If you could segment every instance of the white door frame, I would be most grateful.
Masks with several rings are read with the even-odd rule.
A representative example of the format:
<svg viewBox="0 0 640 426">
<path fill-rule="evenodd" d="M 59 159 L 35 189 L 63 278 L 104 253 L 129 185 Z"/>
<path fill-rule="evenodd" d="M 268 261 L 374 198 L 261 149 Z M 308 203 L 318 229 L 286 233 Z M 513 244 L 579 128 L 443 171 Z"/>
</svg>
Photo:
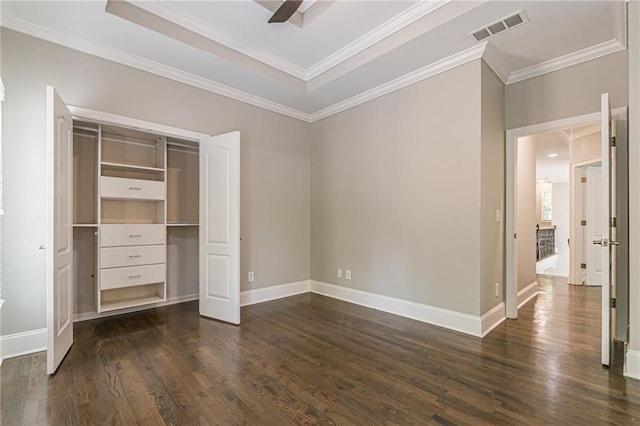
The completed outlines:
<svg viewBox="0 0 640 426">
<path fill-rule="evenodd" d="M 518 259 L 517 246 L 515 237 L 517 213 L 516 209 L 517 185 L 517 140 L 522 137 L 584 125 L 600 121 L 601 114 L 599 110 L 598 112 L 512 129 L 506 131 L 506 143 L 505 220 L 505 270 L 505 301 L 507 318 L 518 318 L 518 290 L 517 286 L 518 278 Z M 613 115 L 625 112 L 627 107 L 612 110 Z"/>
</svg>

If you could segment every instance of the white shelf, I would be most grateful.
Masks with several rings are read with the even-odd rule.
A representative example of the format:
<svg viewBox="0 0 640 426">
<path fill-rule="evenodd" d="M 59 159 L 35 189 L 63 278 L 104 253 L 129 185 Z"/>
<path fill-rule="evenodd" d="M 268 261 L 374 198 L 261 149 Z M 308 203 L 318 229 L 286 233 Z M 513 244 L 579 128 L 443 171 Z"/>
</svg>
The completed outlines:
<svg viewBox="0 0 640 426">
<path fill-rule="evenodd" d="M 172 222 L 167 222 L 166 225 L 168 227 L 197 227 L 199 226 L 199 222 L 178 222 L 170 223 Z"/>
<path fill-rule="evenodd" d="M 150 296 L 142 297 L 134 297 L 127 299 L 120 299 L 116 301 L 110 302 L 103 302 L 100 308 L 100 312 L 104 312 L 133 307 L 157 303 L 166 301 L 162 297 L 155 295 Z"/>
<path fill-rule="evenodd" d="M 105 162 L 101 162 L 101 166 L 107 168 L 111 169 L 128 170 L 140 171 L 157 172 L 163 172 L 166 170 L 163 168 L 151 167 L 119 163 Z"/>
</svg>

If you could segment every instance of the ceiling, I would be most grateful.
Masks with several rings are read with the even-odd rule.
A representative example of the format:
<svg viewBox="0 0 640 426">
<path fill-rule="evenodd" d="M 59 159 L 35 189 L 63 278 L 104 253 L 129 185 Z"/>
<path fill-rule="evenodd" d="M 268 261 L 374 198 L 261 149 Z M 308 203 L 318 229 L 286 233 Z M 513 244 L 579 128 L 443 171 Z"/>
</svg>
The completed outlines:
<svg viewBox="0 0 640 426">
<path fill-rule="evenodd" d="M 111 0 L 79 2 L 51 1 L 2 1 L 2 26 L 163 76 L 309 122 L 320 119 L 482 56 L 506 85 L 624 49 L 626 44 L 625 1 L 480 1 L 427 0 L 423 1 L 306 0 L 291 22 L 276 25 L 267 23 L 279 0 L 191 1 L 152 1 Z M 470 33 L 496 22 L 520 11 L 526 22 L 478 42 Z"/>
<path fill-rule="evenodd" d="M 568 182 L 570 175 L 570 156 L 569 147 L 573 140 L 580 139 L 600 132 L 601 128 L 600 123 L 595 123 L 587 125 L 563 129 L 562 130 L 535 135 L 536 151 L 536 178 L 540 184 L 541 181 L 554 183 L 559 182 Z M 556 156 L 549 156 L 556 153 Z"/>
</svg>

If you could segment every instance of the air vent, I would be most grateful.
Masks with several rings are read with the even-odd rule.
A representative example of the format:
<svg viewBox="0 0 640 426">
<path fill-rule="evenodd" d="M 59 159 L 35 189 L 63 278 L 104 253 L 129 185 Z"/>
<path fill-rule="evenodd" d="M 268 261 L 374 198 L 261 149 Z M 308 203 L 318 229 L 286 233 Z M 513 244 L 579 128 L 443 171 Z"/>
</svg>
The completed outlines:
<svg viewBox="0 0 640 426">
<path fill-rule="evenodd" d="M 528 20 L 523 10 L 521 10 L 513 14 L 508 16 L 469 33 L 469 35 L 473 36 L 476 41 L 481 41 L 504 31 L 528 22 Z"/>
</svg>

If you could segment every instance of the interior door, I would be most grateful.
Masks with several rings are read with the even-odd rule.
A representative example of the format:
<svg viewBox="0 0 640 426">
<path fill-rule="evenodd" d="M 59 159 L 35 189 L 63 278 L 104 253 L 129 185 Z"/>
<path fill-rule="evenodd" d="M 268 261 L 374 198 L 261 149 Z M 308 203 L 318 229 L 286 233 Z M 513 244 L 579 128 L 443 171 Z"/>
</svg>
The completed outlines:
<svg viewBox="0 0 640 426">
<path fill-rule="evenodd" d="M 602 205 L 602 167 L 599 165 L 585 166 L 586 184 L 584 197 L 586 226 L 586 241 L 602 240 L 603 236 L 602 220 L 600 218 L 603 212 Z M 586 274 L 585 285 L 594 286 L 602 286 L 602 275 L 606 269 L 603 264 L 602 255 L 602 250 L 596 245 L 588 244 L 586 247 L 587 251 L 586 256 Z"/>
<path fill-rule="evenodd" d="M 65 104 L 52 87 L 48 85 L 47 90 L 47 204 L 48 208 L 47 263 L 47 373 L 53 375 L 73 343 L 73 241 L 72 214 L 73 204 L 72 174 L 73 128 L 71 115 Z"/>
<path fill-rule="evenodd" d="M 240 174 L 240 133 L 236 131 L 221 135 L 209 137 L 200 141 L 200 219 L 199 234 L 200 292 L 199 310 L 201 315 L 234 324 L 240 324 L 240 253 L 239 248 Z"/>
<path fill-rule="evenodd" d="M 602 364 L 607 367 L 610 363 L 611 343 L 611 278 L 615 271 L 612 271 L 611 252 L 611 197 L 612 193 L 611 178 L 612 155 L 611 138 L 611 114 L 609 96 L 606 92 L 601 97 L 601 134 L 602 180 L 601 190 L 602 204 L 602 213 L 599 218 L 602 232 L 602 238 L 593 240 L 593 243 L 600 246 L 602 257 L 602 263 L 605 269 L 602 275 L 601 322 L 601 356 Z"/>
</svg>

